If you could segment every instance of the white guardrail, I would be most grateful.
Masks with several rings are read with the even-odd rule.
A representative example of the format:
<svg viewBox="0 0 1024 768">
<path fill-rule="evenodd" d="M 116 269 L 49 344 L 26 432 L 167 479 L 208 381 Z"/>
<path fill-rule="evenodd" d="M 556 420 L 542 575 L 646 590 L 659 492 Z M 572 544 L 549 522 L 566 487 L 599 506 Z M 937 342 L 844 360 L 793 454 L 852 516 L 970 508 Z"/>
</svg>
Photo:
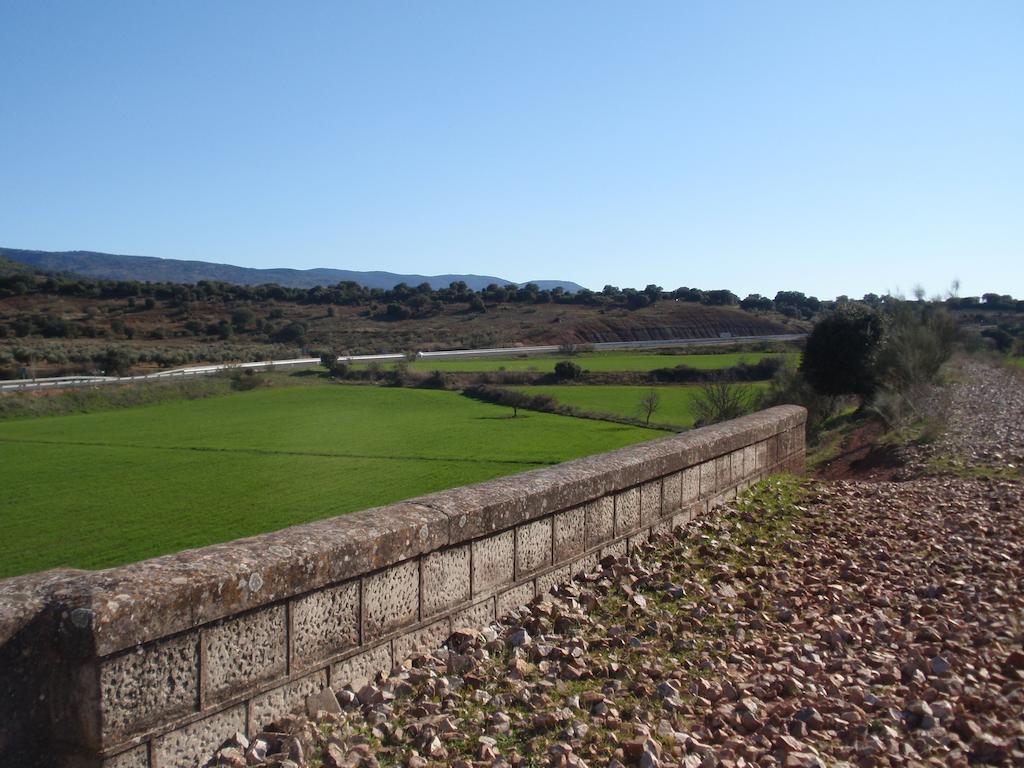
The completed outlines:
<svg viewBox="0 0 1024 768">
<path fill-rule="evenodd" d="M 271 370 L 314 366 L 320 363 L 319 357 L 194 366 L 172 369 L 134 376 L 71 376 L 6 380 L 0 380 L 0 391 L 91 386 L 206 375 L 231 370 Z M 803 338 L 807 334 L 778 334 L 755 336 L 738 336 L 623 342 L 603 342 L 578 345 L 596 351 L 712 345 L 758 341 L 791 341 Z M 447 359 L 557 353 L 564 347 L 557 345 L 489 348 L 470 350 L 448 350 L 416 353 L 416 360 Z M 370 355 L 341 356 L 337 359 L 352 363 L 389 362 L 407 359 L 401 352 Z"/>
</svg>

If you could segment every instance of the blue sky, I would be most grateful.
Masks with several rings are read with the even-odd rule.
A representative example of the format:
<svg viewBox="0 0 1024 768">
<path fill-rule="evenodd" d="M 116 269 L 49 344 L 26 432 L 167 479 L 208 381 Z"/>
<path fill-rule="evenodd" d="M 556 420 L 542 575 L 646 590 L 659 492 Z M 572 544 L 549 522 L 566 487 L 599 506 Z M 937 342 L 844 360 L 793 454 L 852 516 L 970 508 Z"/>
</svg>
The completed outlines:
<svg viewBox="0 0 1024 768">
<path fill-rule="evenodd" d="M 223 262 L 251 266 L 327 267 L 421 273 L 476 272 L 516 280 L 562 278 L 588 285 L 728 287 L 740 294 L 800 290 L 823 297 L 914 289 L 940 294 L 958 277 L 964 294 L 1024 292 L 1024 2 L 521 2 L 74 2 L 0 0 L 0 246 L 53 250 L 81 249 Z"/>
</svg>

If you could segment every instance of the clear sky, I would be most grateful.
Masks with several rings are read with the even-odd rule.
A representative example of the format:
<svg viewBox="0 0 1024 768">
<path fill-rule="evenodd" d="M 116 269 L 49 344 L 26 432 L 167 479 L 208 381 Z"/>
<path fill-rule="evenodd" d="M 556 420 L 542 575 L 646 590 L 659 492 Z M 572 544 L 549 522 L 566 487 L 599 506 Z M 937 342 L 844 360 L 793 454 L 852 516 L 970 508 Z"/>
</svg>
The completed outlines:
<svg viewBox="0 0 1024 768">
<path fill-rule="evenodd" d="M 1024 4 L 1021 0 L 801 2 L 345 2 L 0 0 L 0 246 L 47 250 L 79 249 L 224 262 L 257 267 L 327 267 L 421 273 L 470 272 L 518 280 L 560 278 L 598 289 L 604 285 L 729 288 L 740 294 L 798 290 L 824 298 L 923 287 L 932 295 L 960 279 L 964 296 L 991 291 L 1024 296 Z"/>
</svg>

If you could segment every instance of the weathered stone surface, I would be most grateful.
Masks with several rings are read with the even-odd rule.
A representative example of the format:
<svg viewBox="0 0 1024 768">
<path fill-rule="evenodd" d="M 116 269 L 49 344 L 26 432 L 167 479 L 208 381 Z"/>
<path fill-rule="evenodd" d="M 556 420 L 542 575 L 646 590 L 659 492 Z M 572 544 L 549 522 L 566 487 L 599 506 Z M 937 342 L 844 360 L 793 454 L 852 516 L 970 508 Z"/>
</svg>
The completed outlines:
<svg viewBox="0 0 1024 768">
<path fill-rule="evenodd" d="M 611 539 L 614 535 L 614 497 L 606 496 L 584 505 L 586 520 L 586 548 L 591 548 L 603 542 Z"/>
<path fill-rule="evenodd" d="M 718 485 L 717 481 L 716 464 L 715 460 L 709 460 L 700 465 L 699 470 L 700 474 L 699 481 L 699 492 L 701 498 L 709 498 L 715 495 Z"/>
<path fill-rule="evenodd" d="M 236 692 L 283 675 L 286 670 L 287 643 L 286 614 L 284 605 L 278 605 L 215 625 L 202 631 L 204 683 L 203 696 L 204 705 L 227 697 Z"/>
<path fill-rule="evenodd" d="M 390 642 L 382 644 L 332 665 L 330 671 L 330 685 L 335 690 L 339 690 L 349 683 L 371 679 L 380 671 L 389 672 L 393 666 L 391 646 Z"/>
<path fill-rule="evenodd" d="M 478 628 L 486 626 L 496 619 L 495 606 L 495 599 L 492 597 L 460 611 L 453 615 L 451 621 L 453 631 L 462 628 Z"/>
<path fill-rule="evenodd" d="M 549 517 L 517 527 L 516 532 L 516 579 L 518 580 L 546 566 L 551 564 L 552 550 L 552 518 Z"/>
<path fill-rule="evenodd" d="M 768 441 L 760 441 L 755 446 L 755 467 L 758 473 L 762 473 L 769 468 L 768 447 Z"/>
<path fill-rule="evenodd" d="M 677 511 L 681 508 L 682 478 L 682 472 L 677 472 L 662 479 L 662 515 L 669 515 Z"/>
<path fill-rule="evenodd" d="M 615 536 L 637 529 L 641 525 L 640 506 L 640 487 L 634 487 L 615 495 Z"/>
<path fill-rule="evenodd" d="M 486 593 L 497 587 L 513 583 L 515 559 L 515 532 L 510 530 L 472 543 L 473 592 L 474 596 Z"/>
<path fill-rule="evenodd" d="M 642 530 L 634 535 L 628 537 L 628 551 L 632 551 L 636 545 L 649 541 L 650 535 L 650 530 Z"/>
<path fill-rule="evenodd" d="M 417 504 L 400 503 L 288 528 L 276 532 L 127 565 L 105 571 L 88 572 L 59 587 L 53 597 L 92 613 L 89 625 L 81 627 L 68 620 L 64 625 L 70 641 L 83 637 L 102 656 L 277 601 L 310 592 L 447 545 L 449 521 L 444 513 Z"/>
<path fill-rule="evenodd" d="M 419 562 L 411 561 L 390 568 L 363 579 L 362 613 L 364 642 L 371 642 L 400 627 L 416 621 L 419 607 Z"/>
<path fill-rule="evenodd" d="M 641 487 L 641 525 L 651 525 L 661 517 L 662 501 L 661 479 L 645 482 Z"/>
<path fill-rule="evenodd" d="M 681 474 L 681 484 L 680 503 L 684 506 L 697 500 L 700 496 L 700 480 L 701 468 L 698 466 L 684 469 Z"/>
<path fill-rule="evenodd" d="M 578 507 L 562 513 L 556 514 L 554 518 L 554 543 L 553 562 L 558 563 L 568 560 L 584 551 L 585 545 L 586 523 L 586 507 Z"/>
<path fill-rule="evenodd" d="M 158 738 L 155 743 L 154 753 L 159 767 L 172 766 L 176 768 L 198 768 L 206 764 L 214 750 L 235 732 L 244 732 L 247 726 L 245 705 L 239 705 L 196 722 Z"/>
<path fill-rule="evenodd" d="M 421 561 L 422 574 L 421 585 L 421 615 L 424 619 L 469 599 L 471 592 L 471 570 L 470 545 L 463 545 L 427 555 Z"/>
<path fill-rule="evenodd" d="M 729 486 L 732 481 L 732 464 L 731 457 L 729 454 L 717 458 L 715 462 L 716 468 L 717 487 L 719 491 Z"/>
<path fill-rule="evenodd" d="M 626 539 L 621 539 L 601 549 L 600 554 L 602 558 L 608 556 L 618 557 L 625 556 L 628 550 L 628 543 Z"/>
<path fill-rule="evenodd" d="M 359 613 L 360 607 L 359 584 L 356 580 L 311 593 L 293 601 L 291 605 L 292 629 L 292 664 L 295 669 L 309 668 L 359 644 Z"/>
<path fill-rule="evenodd" d="M 396 638 L 393 642 L 395 659 L 398 664 L 415 651 L 433 651 L 440 647 L 451 634 L 452 628 L 451 620 L 445 618 L 419 629 Z"/>
<path fill-rule="evenodd" d="M 194 632 L 184 636 L 160 642 L 107 659 L 100 664 L 100 697 L 104 727 L 104 742 L 112 744 L 118 742 L 147 724 L 197 710 L 199 701 L 199 632 Z"/>
<path fill-rule="evenodd" d="M 102 761 L 102 768 L 149 768 L 148 749 L 147 745 L 142 745 L 108 758 Z"/>
<path fill-rule="evenodd" d="M 307 696 L 320 692 L 328 687 L 327 669 L 324 669 L 266 692 L 253 697 L 250 704 L 248 733 L 254 733 L 262 726 L 282 716 L 304 710 Z"/>
<path fill-rule="evenodd" d="M 757 449 L 756 445 L 745 446 L 742 452 L 743 456 L 743 475 L 745 479 L 752 476 L 758 471 L 757 460 Z"/>
<path fill-rule="evenodd" d="M 498 594 L 496 600 L 496 614 L 499 619 L 519 606 L 524 605 L 530 601 L 535 597 L 535 583 L 531 581 Z"/>
<path fill-rule="evenodd" d="M 570 564 L 556 569 L 545 574 L 538 576 L 536 580 L 536 591 L 538 596 L 546 597 L 550 590 L 555 587 L 570 580 L 573 575 L 573 566 Z"/>
</svg>

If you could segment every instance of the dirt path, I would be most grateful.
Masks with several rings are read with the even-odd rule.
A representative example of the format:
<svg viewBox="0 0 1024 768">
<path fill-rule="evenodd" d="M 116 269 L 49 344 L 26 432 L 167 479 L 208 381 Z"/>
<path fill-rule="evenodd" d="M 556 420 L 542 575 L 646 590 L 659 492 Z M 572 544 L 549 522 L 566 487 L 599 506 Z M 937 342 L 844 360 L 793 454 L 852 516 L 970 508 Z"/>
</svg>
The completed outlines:
<svg viewBox="0 0 1024 768">
<path fill-rule="evenodd" d="M 974 468 L 968 472 L 924 476 L 902 482 L 772 480 L 751 495 L 683 530 L 635 549 L 629 559 L 611 560 L 499 628 L 455 634 L 446 650 L 417 657 L 387 678 L 338 693 L 339 712 L 319 714 L 319 725 L 304 717 L 285 719 L 250 743 L 232 745 L 220 753 L 221 764 L 453 766 L 747 766 L 1024 765 L 1024 486 L 1013 466 L 1021 450 L 1018 380 L 985 379 L 950 389 L 950 430 L 935 450 Z"/>
</svg>

